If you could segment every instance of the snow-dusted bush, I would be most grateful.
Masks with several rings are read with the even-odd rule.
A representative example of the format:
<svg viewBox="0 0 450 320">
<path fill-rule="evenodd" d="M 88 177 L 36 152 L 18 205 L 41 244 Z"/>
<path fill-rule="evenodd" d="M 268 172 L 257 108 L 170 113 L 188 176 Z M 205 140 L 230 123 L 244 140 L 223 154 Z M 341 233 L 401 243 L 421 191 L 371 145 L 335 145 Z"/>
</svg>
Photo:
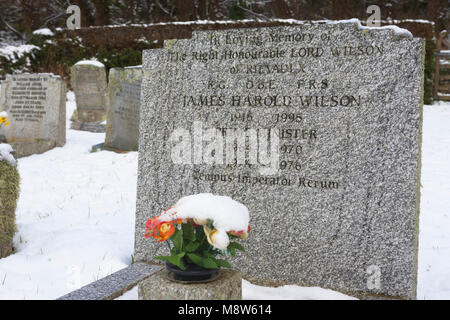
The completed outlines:
<svg viewBox="0 0 450 320">
<path fill-rule="evenodd" d="M 19 183 L 20 179 L 15 160 L 11 153 L 12 149 L 10 145 L 6 144 L 0 144 L 0 259 L 11 254 L 13 248 L 12 243 L 14 234 L 16 230 L 15 219 L 15 213 L 17 202 L 19 195 Z"/>
<path fill-rule="evenodd" d="M 34 45 L 21 45 L 17 46 L 9 46 L 0 49 L 0 78 L 4 77 L 7 74 L 19 73 L 28 72 L 32 71 L 32 62 L 31 62 L 34 57 L 35 52 L 37 52 L 40 48 Z"/>
<path fill-rule="evenodd" d="M 90 60 L 94 59 L 104 64 L 107 70 L 114 67 L 122 67 L 142 64 L 142 50 L 149 49 L 155 47 L 155 42 L 146 38 L 139 42 L 134 41 L 122 42 L 114 42 L 109 39 L 110 38 L 99 36 L 97 42 L 86 44 L 84 40 L 75 34 L 66 31 L 58 30 L 54 32 L 40 29 L 32 34 L 28 44 L 17 47 L 9 47 L 9 50 L 0 51 L 0 78 L 2 78 L 7 74 L 27 72 L 46 72 L 60 75 L 70 86 L 70 67 L 80 60 Z M 133 39 L 133 35 L 130 33 L 128 35 Z"/>
</svg>

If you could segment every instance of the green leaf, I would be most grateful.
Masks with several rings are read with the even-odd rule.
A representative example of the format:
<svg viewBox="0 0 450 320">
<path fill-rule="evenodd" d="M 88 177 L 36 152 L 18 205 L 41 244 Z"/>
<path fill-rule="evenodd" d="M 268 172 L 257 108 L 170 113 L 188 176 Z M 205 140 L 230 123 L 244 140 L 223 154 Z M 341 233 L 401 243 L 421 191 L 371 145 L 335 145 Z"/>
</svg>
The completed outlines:
<svg viewBox="0 0 450 320">
<path fill-rule="evenodd" d="M 200 245 L 197 251 L 201 252 L 205 252 L 209 250 L 207 249 L 211 250 L 212 246 L 207 242 L 207 240 L 202 241 L 204 242 L 200 242 Z"/>
<path fill-rule="evenodd" d="M 186 246 L 185 248 L 186 252 L 192 253 L 193 252 L 199 247 L 200 243 L 196 242 L 189 242 Z"/>
<path fill-rule="evenodd" d="M 153 258 L 155 259 L 165 261 L 177 266 L 178 267 L 182 270 L 185 270 L 186 268 L 182 260 L 182 259 L 185 254 L 186 253 L 182 253 L 178 254 L 169 256 L 157 256 Z"/>
<path fill-rule="evenodd" d="M 187 255 L 192 262 L 196 264 L 205 268 L 212 269 L 216 269 L 219 267 L 218 266 L 214 260 L 210 258 L 204 257 L 202 257 L 196 254 L 192 253 L 187 253 Z"/>
<path fill-rule="evenodd" d="M 210 250 L 210 253 L 214 256 L 221 254 L 225 253 L 224 252 L 224 250 L 221 250 L 213 248 L 213 249 Z"/>
<path fill-rule="evenodd" d="M 214 254 L 213 254 L 210 252 L 203 252 L 203 257 L 212 258 L 214 261 L 215 257 Z"/>
<path fill-rule="evenodd" d="M 214 229 L 213 220 L 211 219 L 207 219 L 206 225 L 209 229 L 213 230 L 211 229 Z"/>
<path fill-rule="evenodd" d="M 171 238 L 172 241 L 174 245 L 176 252 L 180 252 L 182 251 L 183 243 L 183 236 L 182 232 L 180 232 L 177 228 Z"/>
<path fill-rule="evenodd" d="M 214 259 L 215 262 L 219 267 L 232 268 L 231 264 L 227 261 L 223 259 Z"/>
<path fill-rule="evenodd" d="M 215 261 L 213 259 L 209 258 L 203 258 L 203 266 L 204 268 L 213 269 L 217 269 L 219 268 Z"/>
<path fill-rule="evenodd" d="M 220 267 L 230 268 L 232 267 L 230 263 L 227 261 L 223 259 L 219 259 L 214 256 L 214 253 L 209 252 L 205 252 L 207 253 L 204 253 L 204 256 L 213 260 L 219 268 Z"/>
<path fill-rule="evenodd" d="M 189 222 L 187 223 L 182 224 L 183 236 L 183 238 L 189 240 L 194 241 L 195 239 L 195 235 L 194 228 Z"/>
<path fill-rule="evenodd" d="M 232 242 L 228 245 L 227 249 L 230 250 L 236 250 L 236 249 L 241 251 L 245 251 L 244 247 L 240 244 L 236 242 Z"/>
<path fill-rule="evenodd" d="M 202 242 L 205 238 L 206 240 L 206 236 L 204 232 L 203 227 L 199 227 L 201 228 L 197 229 L 196 233 L 196 237 L 199 242 Z"/>
</svg>

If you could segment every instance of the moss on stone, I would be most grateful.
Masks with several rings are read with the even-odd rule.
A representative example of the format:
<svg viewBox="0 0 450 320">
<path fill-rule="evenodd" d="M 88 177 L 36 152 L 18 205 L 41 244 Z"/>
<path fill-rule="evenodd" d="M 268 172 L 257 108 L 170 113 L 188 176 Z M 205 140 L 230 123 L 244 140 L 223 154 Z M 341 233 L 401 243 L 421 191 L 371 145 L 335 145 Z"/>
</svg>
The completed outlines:
<svg viewBox="0 0 450 320">
<path fill-rule="evenodd" d="M 177 39 L 170 39 L 172 40 L 168 40 L 166 41 L 167 45 L 167 49 L 169 50 L 172 50 L 173 46 L 177 41 Z"/>
<path fill-rule="evenodd" d="M 15 216 L 15 212 L 19 195 L 19 187 L 20 177 L 16 166 L 12 166 L 6 161 L 2 160 L 0 163 L 0 258 L 7 256 L 12 252 L 12 245 L 14 233 L 16 232 Z"/>
</svg>

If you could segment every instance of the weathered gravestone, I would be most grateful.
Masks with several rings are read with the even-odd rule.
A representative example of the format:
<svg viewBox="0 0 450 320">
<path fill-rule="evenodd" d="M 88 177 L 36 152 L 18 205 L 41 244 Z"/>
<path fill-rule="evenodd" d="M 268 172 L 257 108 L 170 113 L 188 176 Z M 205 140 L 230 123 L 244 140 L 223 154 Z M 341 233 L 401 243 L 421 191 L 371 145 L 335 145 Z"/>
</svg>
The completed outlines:
<svg viewBox="0 0 450 320">
<path fill-rule="evenodd" d="M 139 117 L 140 103 L 140 95 L 142 75 L 142 71 L 140 66 L 136 67 L 116 68 L 111 69 L 109 73 L 108 90 L 108 98 L 107 119 L 105 143 L 105 147 L 127 151 L 132 150 L 138 150 Z"/>
<path fill-rule="evenodd" d="M 402 298 L 416 298 L 421 130 L 422 110 L 423 40 L 412 38 L 406 30 L 361 28 L 356 21 L 335 24 L 306 24 L 302 26 L 194 32 L 191 40 L 166 41 L 164 49 L 144 51 L 140 132 L 135 253 L 136 259 L 150 261 L 154 256 L 167 253 L 167 248 L 144 238 L 145 221 L 173 204 L 182 196 L 205 192 L 229 196 L 247 205 L 251 214 L 251 235 L 245 246 L 247 250 L 233 261 L 233 267 L 241 270 L 245 278 L 263 284 L 289 283 L 330 288 L 357 295 L 375 295 Z"/>
<path fill-rule="evenodd" d="M 0 128 L 0 135 L 4 135 L 9 144 L 15 149 L 17 157 L 21 157 L 44 152 L 57 146 L 60 147 L 65 144 L 66 136 L 66 86 L 63 80 L 58 76 L 51 74 L 19 74 L 17 75 L 7 75 L 5 80 L 2 83 L 0 97 L 0 110 L 7 111 L 10 124 L 9 126 Z"/>
<path fill-rule="evenodd" d="M 91 131 L 104 131 L 104 125 L 100 124 L 105 120 L 107 101 L 106 93 L 107 89 L 106 73 L 104 65 L 102 63 L 95 61 L 84 61 L 84 60 L 75 64 L 71 69 L 71 83 L 74 91 L 77 108 L 77 115 L 75 121 L 72 122 L 72 128 L 75 129 Z"/>
</svg>

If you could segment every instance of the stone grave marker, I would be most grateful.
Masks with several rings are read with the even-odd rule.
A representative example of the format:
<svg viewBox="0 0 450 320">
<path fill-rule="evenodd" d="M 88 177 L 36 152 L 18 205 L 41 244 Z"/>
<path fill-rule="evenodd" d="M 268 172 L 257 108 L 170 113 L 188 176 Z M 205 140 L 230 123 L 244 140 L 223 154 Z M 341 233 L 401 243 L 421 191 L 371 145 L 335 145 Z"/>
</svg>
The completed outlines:
<svg viewBox="0 0 450 320">
<path fill-rule="evenodd" d="M 140 104 L 140 95 L 142 75 L 141 66 L 136 67 L 116 68 L 112 68 L 109 73 L 108 90 L 108 98 L 107 119 L 105 143 L 105 148 L 116 149 L 126 151 L 138 151 L 139 116 Z"/>
<path fill-rule="evenodd" d="M 164 48 L 144 51 L 139 153 L 135 256 L 137 261 L 151 261 L 154 256 L 167 254 L 167 247 L 144 238 L 144 225 L 146 220 L 172 205 L 182 196 L 206 192 L 230 196 L 249 207 L 252 232 L 245 244 L 246 252 L 232 260 L 232 265 L 243 272 L 243 276 L 253 282 L 268 285 L 287 283 L 328 288 L 359 296 L 375 295 L 386 297 L 412 299 L 416 298 L 423 64 L 423 43 L 405 30 L 392 28 L 363 28 L 357 20 L 331 24 L 306 24 L 298 26 L 194 32 L 191 39 L 166 41 Z"/>
<path fill-rule="evenodd" d="M 105 67 L 102 63 L 95 61 L 80 61 L 71 67 L 71 81 L 77 105 L 77 117 L 72 124 L 73 128 L 76 129 L 84 130 L 83 123 L 89 123 L 93 122 L 100 123 L 105 120 L 107 101 L 106 93 L 107 91 L 107 84 Z M 96 131 L 95 129 L 88 131 Z"/>
<path fill-rule="evenodd" d="M 17 157 L 21 157 L 44 152 L 58 146 L 59 148 L 65 144 L 66 136 L 66 86 L 63 80 L 58 76 L 51 74 L 19 74 L 15 75 L 7 75 L 5 80 L 2 83 L 0 97 L 0 110 L 5 110 L 8 114 L 9 126 L 0 128 L 0 135 L 4 135 L 8 143 L 11 144 L 16 153 Z"/>
</svg>

